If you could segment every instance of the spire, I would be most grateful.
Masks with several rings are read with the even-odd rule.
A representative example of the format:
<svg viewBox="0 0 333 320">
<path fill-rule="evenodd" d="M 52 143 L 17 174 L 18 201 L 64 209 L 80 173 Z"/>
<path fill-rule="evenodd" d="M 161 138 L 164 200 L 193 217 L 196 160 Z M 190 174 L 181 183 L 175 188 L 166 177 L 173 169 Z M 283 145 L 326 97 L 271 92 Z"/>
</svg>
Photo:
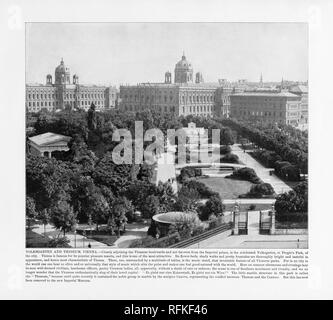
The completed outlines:
<svg viewBox="0 0 333 320">
<path fill-rule="evenodd" d="M 261 72 L 259 85 L 261 88 L 263 85 L 263 77 Z"/>
<path fill-rule="evenodd" d="M 183 52 L 182 59 L 185 60 L 185 54 L 183 49 Z"/>
<path fill-rule="evenodd" d="M 63 58 L 61 58 L 61 64 L 64 64 Z"/>
</svg>

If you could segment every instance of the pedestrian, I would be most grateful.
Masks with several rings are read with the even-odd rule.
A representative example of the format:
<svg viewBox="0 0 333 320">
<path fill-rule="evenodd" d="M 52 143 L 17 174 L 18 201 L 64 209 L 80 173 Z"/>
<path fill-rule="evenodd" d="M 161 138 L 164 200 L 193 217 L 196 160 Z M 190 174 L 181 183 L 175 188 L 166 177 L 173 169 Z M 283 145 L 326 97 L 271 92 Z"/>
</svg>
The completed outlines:
<svg viewBox="0 0 333 320">
<path fill-rule="evenodd" d="M 91 248 L 91 244 L 89 242 L 88 247 L 89 248 Z"/>
</svg>

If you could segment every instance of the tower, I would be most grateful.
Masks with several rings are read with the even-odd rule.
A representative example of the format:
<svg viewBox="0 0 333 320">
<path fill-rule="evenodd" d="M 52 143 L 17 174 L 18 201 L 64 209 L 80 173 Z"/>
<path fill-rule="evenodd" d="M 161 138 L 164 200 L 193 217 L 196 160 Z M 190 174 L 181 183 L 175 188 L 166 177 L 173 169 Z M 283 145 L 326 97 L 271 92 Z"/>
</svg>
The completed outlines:
<svg viewBox="0 0 333 320">
<path fill-rule="evenodd" d="M 62 84 L 67 85 L 65 84 L 70 84 L 70 69 L 64 65 L 64 62 L 62 58 L 60 63 L 61 64 L 57 66 L 55 70 L 55 84 Z"/>
<path fill-rule="evenodd" d="M 202 72 L 197 72 L 196 74 L 195 83 L 203 83 L 204 81 L 203 82 L 203 77 L 201 73 Z"/>
<path fill-rule="evenodd" d="M 70 70 L 69 68 L 65 66 L 63 59 L 61 59 L 60 65 L 57 66 L 55 70 L 55 85 L 57 88 L 57 94 L 59 98 L 59 108 L 62 109 L 65 107 L 66 86 L 70 84 Z"/>
<path fill-rule="evenodd" d="M 48 85 L 52 85 L 52 75 L 48 74 L 46 77 L 46 84 Z"/>
<path fill-rule="evenodd" d="M 73 84 L 79 84 L 79 79 L 78 75 L 74 74 L 73 77 Z"/>
<path fill-rule="evenodd" d="M 180 61 L 176 64 L 175 69 L 175 83 L 186 83 L 193 82 L 193 69 L 191 63 L 187 61 L 185 56 L 183 52 L 183 55 Z"/>
<path fill-rule="evenodd" d="M 261 72 L 259 85 L 261 87 L 263 87 L 263 77 Z"/>
<path fill-rule="evenodd" d="M 172 77 L 171 72 L 167 71 L 165 74 L 165 83 L 167 84 L 171 84 L 172 82 Z"/>
</svg>

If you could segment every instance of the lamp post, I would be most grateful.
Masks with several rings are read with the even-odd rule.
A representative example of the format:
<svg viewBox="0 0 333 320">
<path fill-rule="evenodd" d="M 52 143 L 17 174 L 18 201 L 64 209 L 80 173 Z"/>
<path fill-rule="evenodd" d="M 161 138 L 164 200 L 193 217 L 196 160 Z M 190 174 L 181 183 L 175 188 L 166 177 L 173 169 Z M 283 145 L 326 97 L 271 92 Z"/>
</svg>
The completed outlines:
<svg viewBox="0 0 333 320">
<path fill-rule="evenodd" d="M 91 248 L 90 238 L 92 237 L 92 220 L 91 215 L 89 215 L 89 219 L 88 222 L 90 230 L 90 236 L 89 240 L 88 247 Z"/>
<path fill-rule="evenodd" d="M 76 240 L 77 226 L 77 222 L 76 222 L 73 227 L 74 231 L 73 229 L 74 233 L 74 246 L 76 249 Z"/>
<path fill-rule="evenodd" d="M 83 249 L 84 247 L 86 234 L 86 232 L 84 229 L 82 234 L 83 236 Z"/>
<path fill-rule="evenodd" d="M 239 221 L 239 204 L 236 200 L 234 208 L 234 224 L 233 233 L 234 235 L 238 235 L 239 233 L 238 223 Z"/>
<path fill-rule="evenodd" d="M 271 224 L 270 233 L 271 235 L 275 234 L 275 206 L 273 202 L 272 206 L 271 217 Z"/>
</svg>

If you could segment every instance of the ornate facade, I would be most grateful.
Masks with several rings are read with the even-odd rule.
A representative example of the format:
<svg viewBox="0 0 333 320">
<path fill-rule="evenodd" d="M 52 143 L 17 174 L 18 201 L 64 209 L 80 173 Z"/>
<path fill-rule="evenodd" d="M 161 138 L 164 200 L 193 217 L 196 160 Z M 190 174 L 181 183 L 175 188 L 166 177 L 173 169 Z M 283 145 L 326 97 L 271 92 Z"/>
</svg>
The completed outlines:
<svg viewBox="0 0 333 320">
<path fill-rule="evenodd" d="M 161 113 L 172 113 L 178 116 L 183 115 L 198 115 L 207 117 L 213 115 L 215 111 L 215 101 L 216 91 L 220 83 L 204 83 L 201 72 L 196 74 L 195 82 L 193 82 L 193 69 L 191 64 L 183 54 L 182 59 L 175 65 L 175 72 L 174 83 L 172 83 L 172 76 L 170 71 L 165 72 L 165 79 L 164 83 L 143 83 L 131 86 L 120 86 L 120 99 L 121 97 L 120 109 L 133 112 L 140 111 L 147 109 L 155 110 Z"/>
<path fill-rule="evenodd" d="M 48 74 L 46 77 L 46 84 L 26 84 L 26 107 L 29 112 L 37 112 L 43 109 L 46 109 L 50 111 L 58 109 L 63 109 L 67 107 L 74 108 L 81 108 L 85 110 L 89 109 L 91 102 L 95 104 L 97 110 L 101 111 L 116 107 L 117 101 L 117 91 L 115 87 L 88 85 L 83 85 L 79 84 L 79 79 L 78 75 L 74 74 L 71 83 L 70 69 L 66 67 L 63 60 L 61 60 L 60 65 L 55 68 L 55 80 L 53 84 L 52 79 L 52 75 Z"/>
<path fill-rule="evenodd" d="M 231 117 L 238 119 L 244 119 L 248 120 L 250 119 L 273 123 L 282 123 L 297 126 L 300 122 L 302 113 L 301 106 L 301 98 L 294 94 L 287 92 L 242 92 L 244 93 L 233 94 L 230 96 L 231 104 Z"/>
</svg>

